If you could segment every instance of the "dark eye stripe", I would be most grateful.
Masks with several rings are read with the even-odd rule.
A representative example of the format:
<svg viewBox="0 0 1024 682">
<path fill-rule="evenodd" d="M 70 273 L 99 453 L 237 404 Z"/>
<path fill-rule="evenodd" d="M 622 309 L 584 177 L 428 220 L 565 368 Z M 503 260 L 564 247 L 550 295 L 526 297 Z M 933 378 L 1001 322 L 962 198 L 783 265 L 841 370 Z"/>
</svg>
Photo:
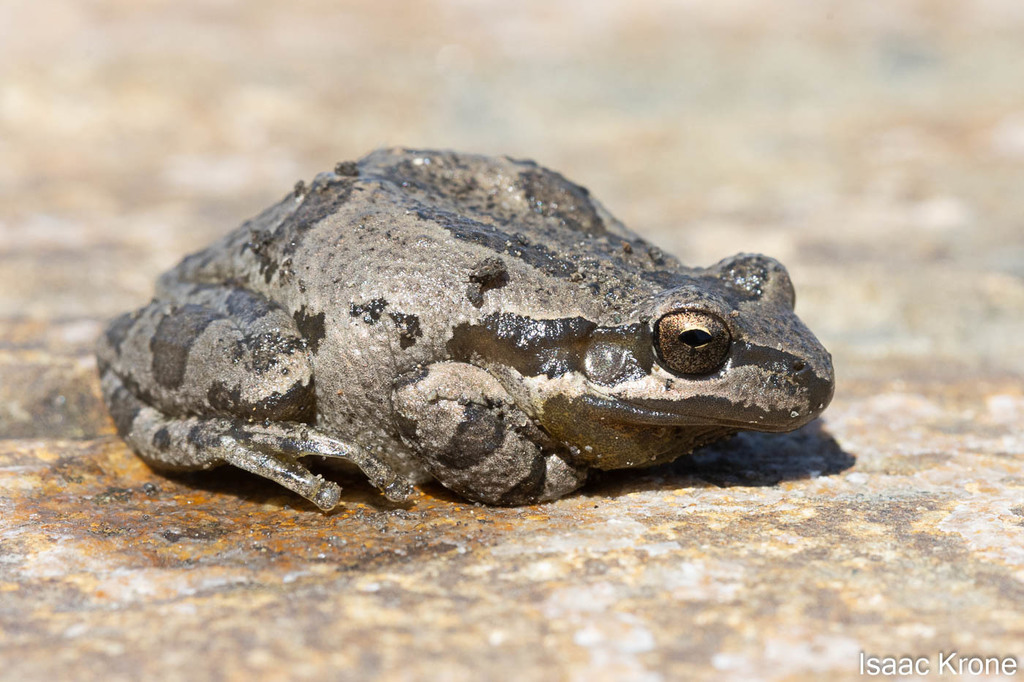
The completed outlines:
<svg viewBox="0 0 1024 682">
<path fill-rule="evenodd" d="M 639 378 L 649 372 L 654 361 L 649 326 L 637 323 L 612 327 L 601 327 L 581 317 L 538 320 L 509 313 L 495 313 L 484 317 L 478 324 L 463 323 L 455 327 L 446 347 L 451 358 L 463 361 L 480 361 L 511 366 L 524 376 L 545 376 L 552 378 L 574 371 L 584 371 L 591 380 L 603 385 L 611 385 Z"/>
</svg>

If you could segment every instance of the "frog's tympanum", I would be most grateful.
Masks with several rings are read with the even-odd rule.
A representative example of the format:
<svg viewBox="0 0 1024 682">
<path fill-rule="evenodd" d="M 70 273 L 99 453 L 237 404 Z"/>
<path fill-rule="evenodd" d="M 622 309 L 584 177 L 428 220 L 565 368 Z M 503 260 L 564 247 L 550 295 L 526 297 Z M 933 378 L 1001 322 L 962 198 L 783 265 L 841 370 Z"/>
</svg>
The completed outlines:
<svg viewBox="0 0 1024 682">
<path fill-rule="evenodd" d="M 834 388 L 830 355 L 794 313 L 794 289 L 783 265 L 763 255 L 736 255 L 705 269 L 687 267 L 624 227 L 582 187 L 530 161 L 390 148 L 321 174 L 208 248 L 188 257 L 159 279 L 154 301 L 111 322 L 99 345 L 103 392 L 119 433 L 147 463 L 165 470 L 197 470 L 228 464 L 271 479 L 329 511 L 339 502 L 340 487 L 302 465 L 303 456 L 338 458 L 354 464 L 390 499 L 405 500 L 414 484 L 432 477 L 464 498 L 500 506 L 556 499 L 582 486 L 589 469 L 607 470 L 664 463 L 739 430 L 787 432 L 810 422 L 829 404 Z"/>
</svg>

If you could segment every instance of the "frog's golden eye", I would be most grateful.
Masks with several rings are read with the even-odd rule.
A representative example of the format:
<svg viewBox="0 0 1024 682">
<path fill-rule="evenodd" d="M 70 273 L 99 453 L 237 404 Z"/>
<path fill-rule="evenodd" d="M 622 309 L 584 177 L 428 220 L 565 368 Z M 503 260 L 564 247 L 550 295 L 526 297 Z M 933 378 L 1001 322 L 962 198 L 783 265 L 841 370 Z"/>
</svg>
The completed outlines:
<svg viewBox="0 0 1024 682">
<path fill-rule="evenodd" d="M 722 366 L 730 348 L 731 336 L 723 321 L 715 315 L 700 311 L 676 311 L 665 315 L 658 320 L 655 327 L 654 343 L 660 363 L 672 373 L 680 375 L 699 375 L 710 374 Z"/>
</svg>

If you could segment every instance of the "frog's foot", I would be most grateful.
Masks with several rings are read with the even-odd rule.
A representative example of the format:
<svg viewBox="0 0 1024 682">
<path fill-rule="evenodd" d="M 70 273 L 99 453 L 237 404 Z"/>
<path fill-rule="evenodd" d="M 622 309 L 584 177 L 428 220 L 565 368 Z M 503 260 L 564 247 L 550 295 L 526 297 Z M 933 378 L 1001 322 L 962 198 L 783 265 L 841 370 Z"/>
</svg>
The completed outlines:
<svg viewBox="0 0 1024 682">
<path fill-rule="evenodd" d="M 466 363 L 444 362 L 429 366 L 423 371 L 403 378 L 396 391 L 394 403 L 399 416 L 398 423 L 404 439 L 410 444 L 434 477 L 446 487 L 469 499 L 495 505 L 521 505 L 557 499 L 583 485 L 587 469 L 573 464 L 518 407 L 496 379 L 483 369 Z"/>
<path fill-rule="evenodd" d="M 202 470 L 229 464 L 269 479 L 309 500 L 325 511 L 334 508 L 339 502 L 341 489 L 339 485 L 311 472 L 297 460 L 310 455 L 344 459 L 356 464 L 390 500 L 399 501 L 406 499 L 413 487 L 383 461 L 360 447 L 329 437 L 307 424 L 287 421 L 255 423 L 236 418 L 220 417 L 170 417 L 141 401 L 108 366 L 101 369 L 103 392 L 119 433 L 145 461 L 155 468 L 176 471 Z"/>
</svg>

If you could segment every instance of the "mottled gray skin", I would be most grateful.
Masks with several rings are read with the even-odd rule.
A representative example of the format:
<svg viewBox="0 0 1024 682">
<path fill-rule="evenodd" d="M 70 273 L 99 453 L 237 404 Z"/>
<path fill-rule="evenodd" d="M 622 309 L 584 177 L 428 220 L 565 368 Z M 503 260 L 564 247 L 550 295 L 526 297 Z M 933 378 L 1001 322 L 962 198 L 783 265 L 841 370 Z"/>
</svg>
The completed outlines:
<svg viewBox="0 0 1024 682">
<path fill-rule="evenodd" d="M 393 149 L 378 151 L 324 174 L 161 277 L 153 303 L 111 322 L 98 351 L 105 398 L 121 435 L 153 467 L 175 470 L 206 469 L 226 462 L 276 481 L 328 510 L 338 504 L 340 487 L 308 471 L 298 460 L 311 454 L 353 461 L 389 498 L 402 499 L 429 474 L 465 498 L 492 504 L 523 504 L 557 498 L 583 485 L 588 470 L 643 466 L 668 461 L 737 430 L 787 431 L 813 420 L 832 399 L 833 375 L 830 356 L 793 313 L 794 291 L 782 264 L 760 255 L 739 255 L 706 269 L 687 268 L 625 228 L 581 187 L 531 162 L 446 152 Z"/>
</svg>

